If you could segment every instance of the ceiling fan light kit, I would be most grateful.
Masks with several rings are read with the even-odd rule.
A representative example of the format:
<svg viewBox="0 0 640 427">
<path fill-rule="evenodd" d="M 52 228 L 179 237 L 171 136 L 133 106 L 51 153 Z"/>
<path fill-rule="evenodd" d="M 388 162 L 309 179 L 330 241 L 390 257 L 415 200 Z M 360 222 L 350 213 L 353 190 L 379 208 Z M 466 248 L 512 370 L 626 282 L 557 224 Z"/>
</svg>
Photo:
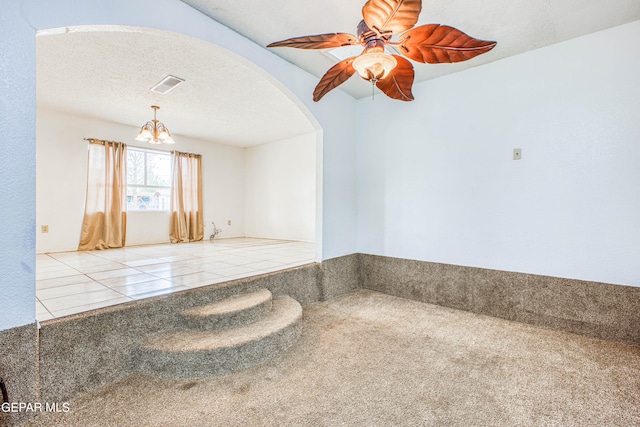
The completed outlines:
<svg viewBox="0 0 640 427">
<path fill-rule="evenodd" d="M 375 81 L 383 79 L 395 69 L 397 65 L 397 60 L 392 55 L 382 52 L 373 52 L 358 56 L 353 62 L 353 66 L 362 78 L 368 81 Z"/>
<path fill-rule="evenodd" d="M 362 10 L 363 19 L 357 27 L 357 36 L 344 33 L 333 33 L 296 37 L 269 44 L 267 47 L 289 47 L 303 49 L 326 49 L 354 45 L 363 46 L 364 50 L 360 55 L 344 59 L 327 71 L 316 87 L 313 99 L 317 102 L 327 93 L 347 80 L 357 72 L 363 79 L 371 82 L 390 98 L 411 102 L 414 98 L 411 92 L 414 76 L 413 64 L 404 57 L 420 63 L 454 63 L 468 60 L 491 50 L 496 45 L 496 41 L 486 41 L 473 38 L 453 27 L 437 24 L 429 24 L 415 27 L 421 10 L 421 0 L 368 0 Z M 403 56 L 385 53 L 385 45 L 394 46 Z M 391 40 L 394 35 L 399 35 L 396 41 Z"/>
</svg>

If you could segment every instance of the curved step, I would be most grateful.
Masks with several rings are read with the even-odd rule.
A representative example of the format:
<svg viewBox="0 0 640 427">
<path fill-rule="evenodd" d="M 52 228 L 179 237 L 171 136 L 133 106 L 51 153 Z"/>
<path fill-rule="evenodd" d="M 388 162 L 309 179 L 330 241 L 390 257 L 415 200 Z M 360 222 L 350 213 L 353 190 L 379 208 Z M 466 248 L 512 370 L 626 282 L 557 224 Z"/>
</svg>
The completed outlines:
<svg viewBox="0 0 640 427">
<path fill-rule="evenodd" d="M 171 377 L 188 378 L 224 373 L 249 367 L 268 360 L 287 348 L 297 339 L 301 331 L 302 308 L 298 302 L 287 296 L 274 298 L 271 312 L 258 322 L 231 329 L 201 331 L 177 329 L 158 334 L 147 338 L 134 354 L 134 367 L 138 372 Z"/>
<path fill-rule="evenodd" d="M 272 309 L 272 295 L 270 291 L 266 289 L 260 289 L 260 290 L 245 294 L 240 295 L 184 311 L 181 315 L 182 320 L 181 324 L 186 327 L 192 329 L 202 329 L 206 330 L 217 329 L 225 329 L 255 322 L 259 320 L 267 314 Z"/>
</svg>

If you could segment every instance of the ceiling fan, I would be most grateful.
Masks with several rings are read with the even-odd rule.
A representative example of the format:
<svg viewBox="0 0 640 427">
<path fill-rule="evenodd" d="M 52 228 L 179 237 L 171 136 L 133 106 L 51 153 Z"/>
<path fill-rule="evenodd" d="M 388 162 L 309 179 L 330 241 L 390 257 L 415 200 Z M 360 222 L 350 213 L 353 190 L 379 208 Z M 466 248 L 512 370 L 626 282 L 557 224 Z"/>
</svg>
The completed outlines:
<svg viewBox="0 0 640 427">
<path fill-rule="evenodd" d="M 323 49 L 354 45 L 360 45 L 365 48 L 360 55 L 345 59 L 328 70 L 315 89 L 313 99 L 317 102 L 330 91 L 347 80 L 357 71 L 362 78 L 371 82 L 390 98 L 406 101 L 414 100 L 411 90 L 414 78 L 414 72 L 412 63 L 400 55 L 385 53 L 385 46 L 394 46 L 395 50 L 408 58 L 421 63 L 451 63 L 465 61 L 489 51 L 496 45 L 496 41 L 486 41 L 473 38 L 453 27 L 437 24 L 430 24 L 412 28 L 417 23 L 422 4 L 421 0 L 368 0 L 362 10 L 363 19 L 357 27 L 357 37 L 347 33 L 333 33 L 296 37 L 272 43 L 266 47 L 289 47 L 303 49 Z M 396 41 L 392 41 L 392 36 L 400 34 Z"/>
</svg>

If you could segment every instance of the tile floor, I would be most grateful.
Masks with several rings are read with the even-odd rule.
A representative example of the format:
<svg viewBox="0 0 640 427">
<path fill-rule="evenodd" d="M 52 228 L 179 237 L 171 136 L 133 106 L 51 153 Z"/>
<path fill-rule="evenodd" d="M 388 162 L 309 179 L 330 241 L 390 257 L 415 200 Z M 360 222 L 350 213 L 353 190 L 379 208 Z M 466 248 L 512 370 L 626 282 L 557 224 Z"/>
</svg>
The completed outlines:
<svg viewBox="0 0 640 427">
<path fill-rule="evenodd" d="M 42 321 L 121 303 L 274 271 L 314 262 L 316 244 L 309 242 L 246 238 L 235 238 L 189 243 L 136 246 L 102 251 L 50 253 L 36 255 L 36 318 Z"/>
</svg>

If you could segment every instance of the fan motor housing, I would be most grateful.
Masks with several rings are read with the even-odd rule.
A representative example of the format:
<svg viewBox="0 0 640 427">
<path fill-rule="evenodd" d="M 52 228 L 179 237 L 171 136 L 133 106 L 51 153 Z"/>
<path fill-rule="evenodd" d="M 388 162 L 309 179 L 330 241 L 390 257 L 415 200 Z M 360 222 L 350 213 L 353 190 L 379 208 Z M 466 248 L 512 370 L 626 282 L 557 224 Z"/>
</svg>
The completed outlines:
<svg viewBox="0 0 640 427">
<path fill-rule="evenodd" d="M 365 48 L 364 52 L 384 52 L 384 48 L 386 40 L 385 40 L 384 36 L 381 36 L 378 31 L 373 30 L 368 27 L 364 20 L 361 20 L 357 28 L 357 34 L 359 39 L 361 43 L 363 43 Z"/>
</svg>

